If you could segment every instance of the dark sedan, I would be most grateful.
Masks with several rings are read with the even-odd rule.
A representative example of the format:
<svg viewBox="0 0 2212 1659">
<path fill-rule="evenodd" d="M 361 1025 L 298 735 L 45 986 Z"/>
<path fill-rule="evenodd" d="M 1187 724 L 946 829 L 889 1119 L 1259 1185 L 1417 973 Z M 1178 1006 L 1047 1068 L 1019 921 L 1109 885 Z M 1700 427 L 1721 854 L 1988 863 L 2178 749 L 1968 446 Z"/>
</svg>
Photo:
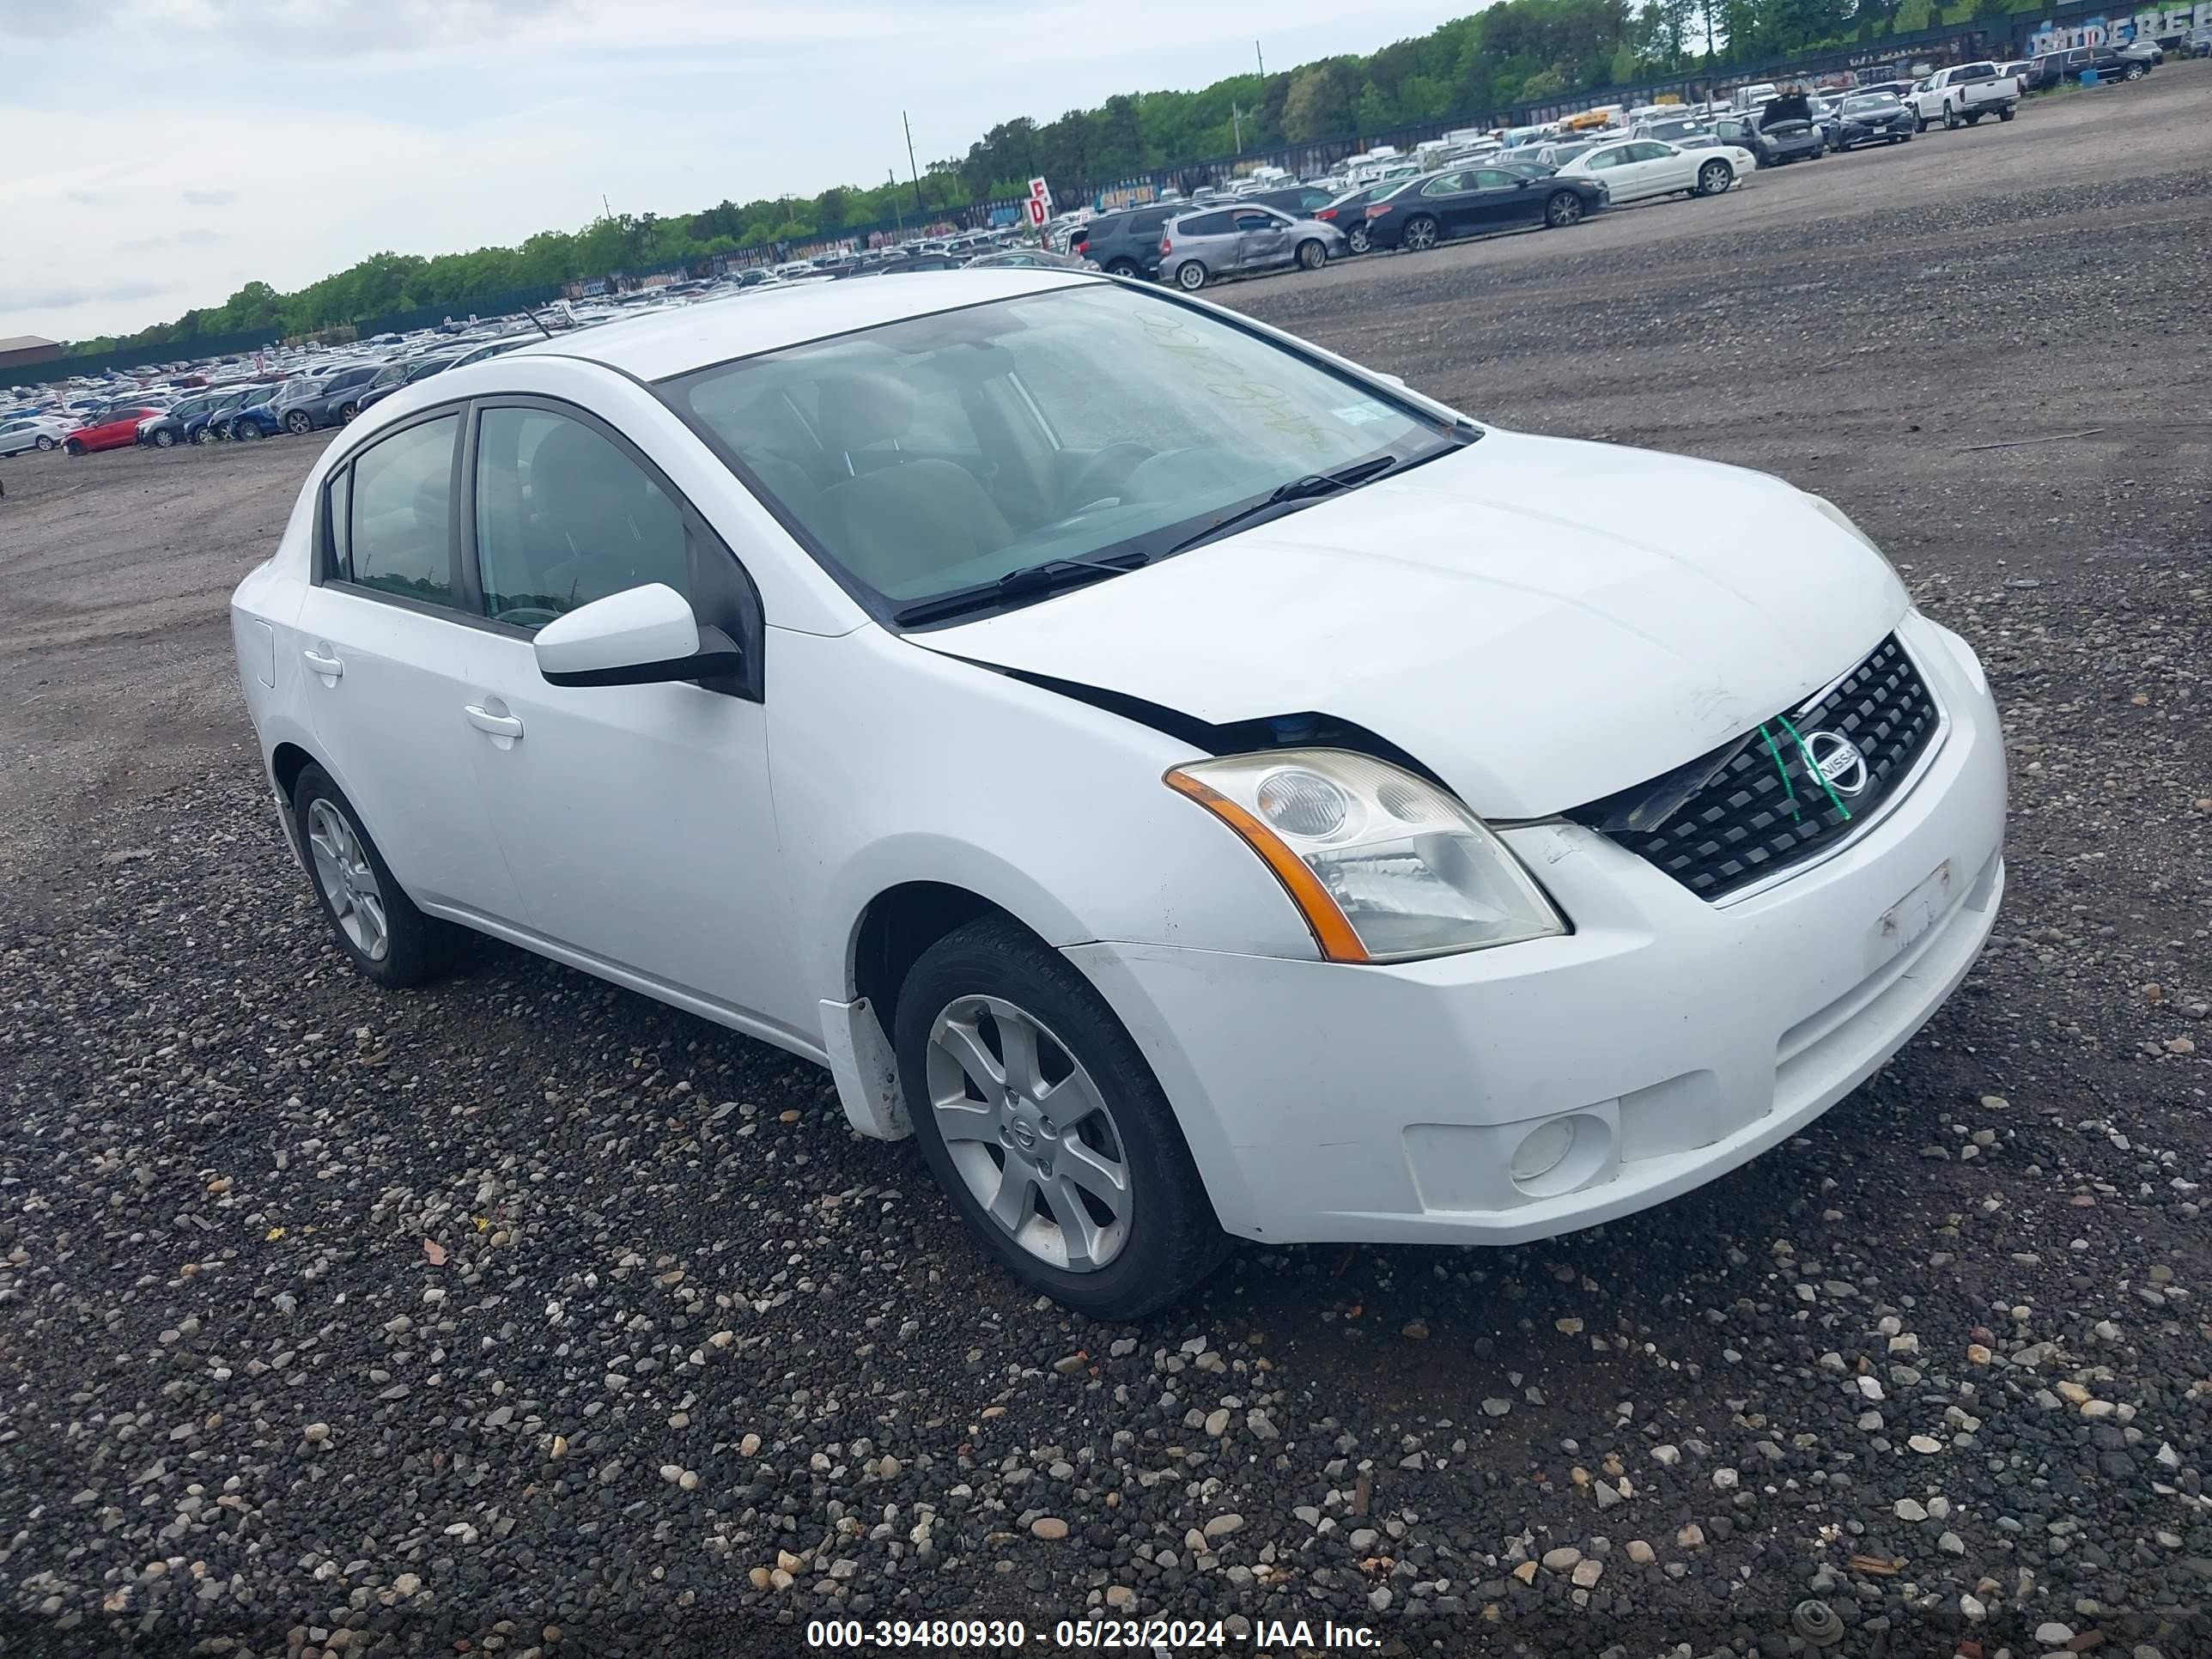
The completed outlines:
<svg viewBox="0 0 2212 1659">
<path fill-rule="evenodd" d="M 377 362 L 350 365 L 307 384 L 289 398 L 279 398 L 277 412 L 286 430 L 298 434 L 349 422 L 360 406 L 361 397 L 384 367 Z"/>
<path fill-rule="evenodd" d="M 1863 144 L 1879 143 L 1893 144 L 1910 141 L 1917 125 L 1913 113 L 1897 97 L 1885 93 L 1877 94 L 1855 94 L 1845 96 L 1839 109 L 1839 127 L 1832 146 L 1841 153 Z"/>
<path fill-rule="evenodd" d="M 1802 96 L 1786 95 L 1770 100 L 1756 118 L 1743 117 L 1723 118 L 1716 125 L 1716 134 L 1723 143 L 1735 144 L 1753 152 L 1760 167 L 1774 167 L 1793 160 L 1817 158 L 1825 154 L 1826 141 L 1819 127 L 1813 122 L 1807 100 Z"/>
<path fill-rule="evenodd" d="M 1413 179 L 1364 210 L 1370 240 L 1375 247 L 1422 251 L 1447 238 L 1538 225 L 1565 228 L 1608 204 L 1605 185 L 1593 179 L 1550 177 L 1498 167 L 1465 167 Z"/>
<path fill-rule="evenodd" d="M 464 354 L 454 350 L 387 363 L 380 369 L 366 386 L 360 388 L 355 404 L 356 414 L 364 411 L 402 386 L 440 373 L 453 366 Z"/>
</svg>

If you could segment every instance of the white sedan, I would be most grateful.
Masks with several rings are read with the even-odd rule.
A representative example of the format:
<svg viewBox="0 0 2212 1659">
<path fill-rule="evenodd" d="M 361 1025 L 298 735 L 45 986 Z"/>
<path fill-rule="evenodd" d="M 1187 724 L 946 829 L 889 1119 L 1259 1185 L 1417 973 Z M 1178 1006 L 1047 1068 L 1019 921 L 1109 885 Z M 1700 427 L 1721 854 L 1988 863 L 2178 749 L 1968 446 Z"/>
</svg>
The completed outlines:
<svg viewBox="0 0 2212 1659">
<path fill-rule="evenodd" d="M 1720 194 L 1757 169 L 1756 159 L 1749 150 L 1729 143 L 1688 149 L 1649 138 L 1619 142 L 1583 153 L 1559 169 L 1560 174 L 1588 176 L 1604 183 L 1614 204 L 1674 193 L 1705 196 Z"/>
<path fill-rule="evenodd" d="M 823 1063 L 861 1133 L 908 1136 L 978 1239 L 1026 1284 L 1098 1318 L 1131 1318 L 1189 1290 L 1230 1239 L 1511 1243 L 1621 1216 L 1699 1185 L 1800 1132 L 1905 1043 L 1969 970 L 1998 913 L 2006 781 L 1997 712 L 1968 644 L 1916 611 L 1888 562 L 1839 510 L 1775 478 L 1713 463 L 1494 429 L 1287 335 L 1175 294 L 1069 271 L 981 270 L 793 289 L 771 306 L 701 306 L 570 334 L 413 384 L 347 427 L 313 468 L 278 546 L 234 593 L 234 644 L 276 807 L 341 953 L 383 987 L 433 975 L 462 927 L 512 942 Z"/>
<path fill-rule="evenodd" d="M 27 416 L 0 422 L 0 459 L 32 449 L 50 451 L 60 446 L 75 427 L 45 416 Z"/>
</svg>

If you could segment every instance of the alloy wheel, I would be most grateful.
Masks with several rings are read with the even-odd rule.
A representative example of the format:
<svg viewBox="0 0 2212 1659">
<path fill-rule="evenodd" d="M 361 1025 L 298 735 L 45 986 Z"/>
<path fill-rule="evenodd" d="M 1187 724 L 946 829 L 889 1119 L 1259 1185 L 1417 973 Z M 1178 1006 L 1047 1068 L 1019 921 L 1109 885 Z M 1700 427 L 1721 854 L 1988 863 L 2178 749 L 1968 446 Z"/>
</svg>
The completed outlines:
<svg viewBox="0 0 2212 1659">
<path fill-rule="evenodd" d="M 1433 222 L 1424 218 L 1418 218 L 1407 226 L 1404 234 L 1405 246 L 1409 251 L 1419 252 L 1427 251 L 1435 246 L 1437 240 L 1437 228 Z"/>
<path fill-rule="evenodd" d="M 42 452 L 50 452 L 56 447 L 55 441 L 49 436 L 42 434 L 36 439 L 36 447 Z"/>
<path fill-rule="evenodd" d="M 1207 277 L 1206 268 L 1197 261 L 1188 261 L 1177 267 L 1176 278 L 1179 286 L 1186 291 L 1197 291 L 1204 287 Z"/>
<path fill-rule="evenodd" d="M 1579 198 L 1570 192 L 1561 192 L 1552 198 L 1547 211 L 1547 222 L 1554 228 L 1565 228 L 1576 224 L 1583 216 L 1583 205 Z"/>
<path fill-rule="evenodd" d="M 1364 224 L 1346 233 L 1347 245 L 1351 252 L 1356 254 L 1363 254 L 1370 251 L 1372 240 Z"/>
<path fill-rule="evenodd" d="M 1732 176 L 1725 163 L 1716 161 L 1706 164 L 1699 174 L 1699 187 L 1702 192 L 1709 195 L 1720 193 L 1727 188 Z"/>
<path fill-rule="evenodd" d="M 313 800 L 308 813 L 308 842 L 319 884 L 341 932 L 371 962 L 382 961 L 390 950 L 389 924 L 384 899 L 372 866 L 345 815 L 326 798 Z"/>
<path fill-rule="evenodd" d="M 153 436 L 153 441 L 155 447 L 166 447 L 173 446 L 176 441 L 175 433 L 165 428 L 157 430 Z"/>
<path fill-rule="evenodd" d="M 313 418 L 304 410 L 295 410 L 287 415 L 285 423 L 287 429 L 296 434 L 309 432 L 313 427 Z"/>
<path fill-rule="evenodd" d="M 990 1220 L 1030 1256 L 1067 1273 L 1095 1272 L 1114 1261 L 1128 1242 L 1133 1210 L 1128 1158 L 1111 1109 L 1085 1066 L 1039 1020 L 1009 1000 L 972 994 L 951 1002 L 933 1021 L 927 1056 L 927 1081 L 933 1118 L 954 1169 Z"/>
</svg>

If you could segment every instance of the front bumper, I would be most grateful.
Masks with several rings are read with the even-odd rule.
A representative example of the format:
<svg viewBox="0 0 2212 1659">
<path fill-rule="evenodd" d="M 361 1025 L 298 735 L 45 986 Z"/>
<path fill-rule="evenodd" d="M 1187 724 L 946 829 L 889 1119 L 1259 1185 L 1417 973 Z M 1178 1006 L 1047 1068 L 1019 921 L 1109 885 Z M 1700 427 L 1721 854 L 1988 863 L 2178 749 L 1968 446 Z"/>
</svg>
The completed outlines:
<svg viewBox="0 0 2212 1659">
<path fill-rule="evenodd" d="M 1175 1106 L 1222 1224 L 1234 1234 L 1269 1240 L 1511 1243 L 1549 1237 L 1645 1208 L 1713 1179 L 1799 1131 L 1877 1069 L 1932 1015 L 1971 968 L 1994 923 L 2002 892 L 2006 775 L 1996 709 L 1964 643 L 1915 614 L 1897 630 L 1943 703 L 1945 733 L 1912 789 L 1858 839 L 1778 885 L 1734 902 L 1705 903 L 1632 854 L 1578 826 L 1548 822 L 1501 831 L 1574 922 L 1571 936 L 1384 967 L 1352 966 L 1098 941 L 1066 951 L 1135 1034 Z M 1552 1168 L 1528 1175 L 1534 1146 L 1570 1147 Z"/>
</svg>

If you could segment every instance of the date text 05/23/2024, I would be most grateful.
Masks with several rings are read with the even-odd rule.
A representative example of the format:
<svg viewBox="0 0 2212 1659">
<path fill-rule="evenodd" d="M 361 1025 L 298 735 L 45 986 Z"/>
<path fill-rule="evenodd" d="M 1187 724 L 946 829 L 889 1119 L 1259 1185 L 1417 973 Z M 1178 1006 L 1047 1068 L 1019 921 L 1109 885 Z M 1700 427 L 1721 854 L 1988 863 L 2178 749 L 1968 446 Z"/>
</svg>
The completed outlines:
<svg viewBox="0 0 2212 1659">
<path fill-rule="evenodd" d="M 810 1620 L 805 1632 L 809 1650 L 876 1653 L 971 1649 L 989 1652 L 1021 1650 L 1034 1643 L 1040 1650 L 1103 1650 L 1146 1654 L 1234 1647 L 1261 1656 L 1272 1651 L 1365 1651 L 1379 1647 L 1381 1638 L 1370 1627 L 1299 1619 L 1261 1619 L 1255 1620 L 1089 1618 L 1056 1620 L 1048 1632 L 1016 1620 L 940 1619 L 925 1620 L 838 1619 Z"/>
</svg>

